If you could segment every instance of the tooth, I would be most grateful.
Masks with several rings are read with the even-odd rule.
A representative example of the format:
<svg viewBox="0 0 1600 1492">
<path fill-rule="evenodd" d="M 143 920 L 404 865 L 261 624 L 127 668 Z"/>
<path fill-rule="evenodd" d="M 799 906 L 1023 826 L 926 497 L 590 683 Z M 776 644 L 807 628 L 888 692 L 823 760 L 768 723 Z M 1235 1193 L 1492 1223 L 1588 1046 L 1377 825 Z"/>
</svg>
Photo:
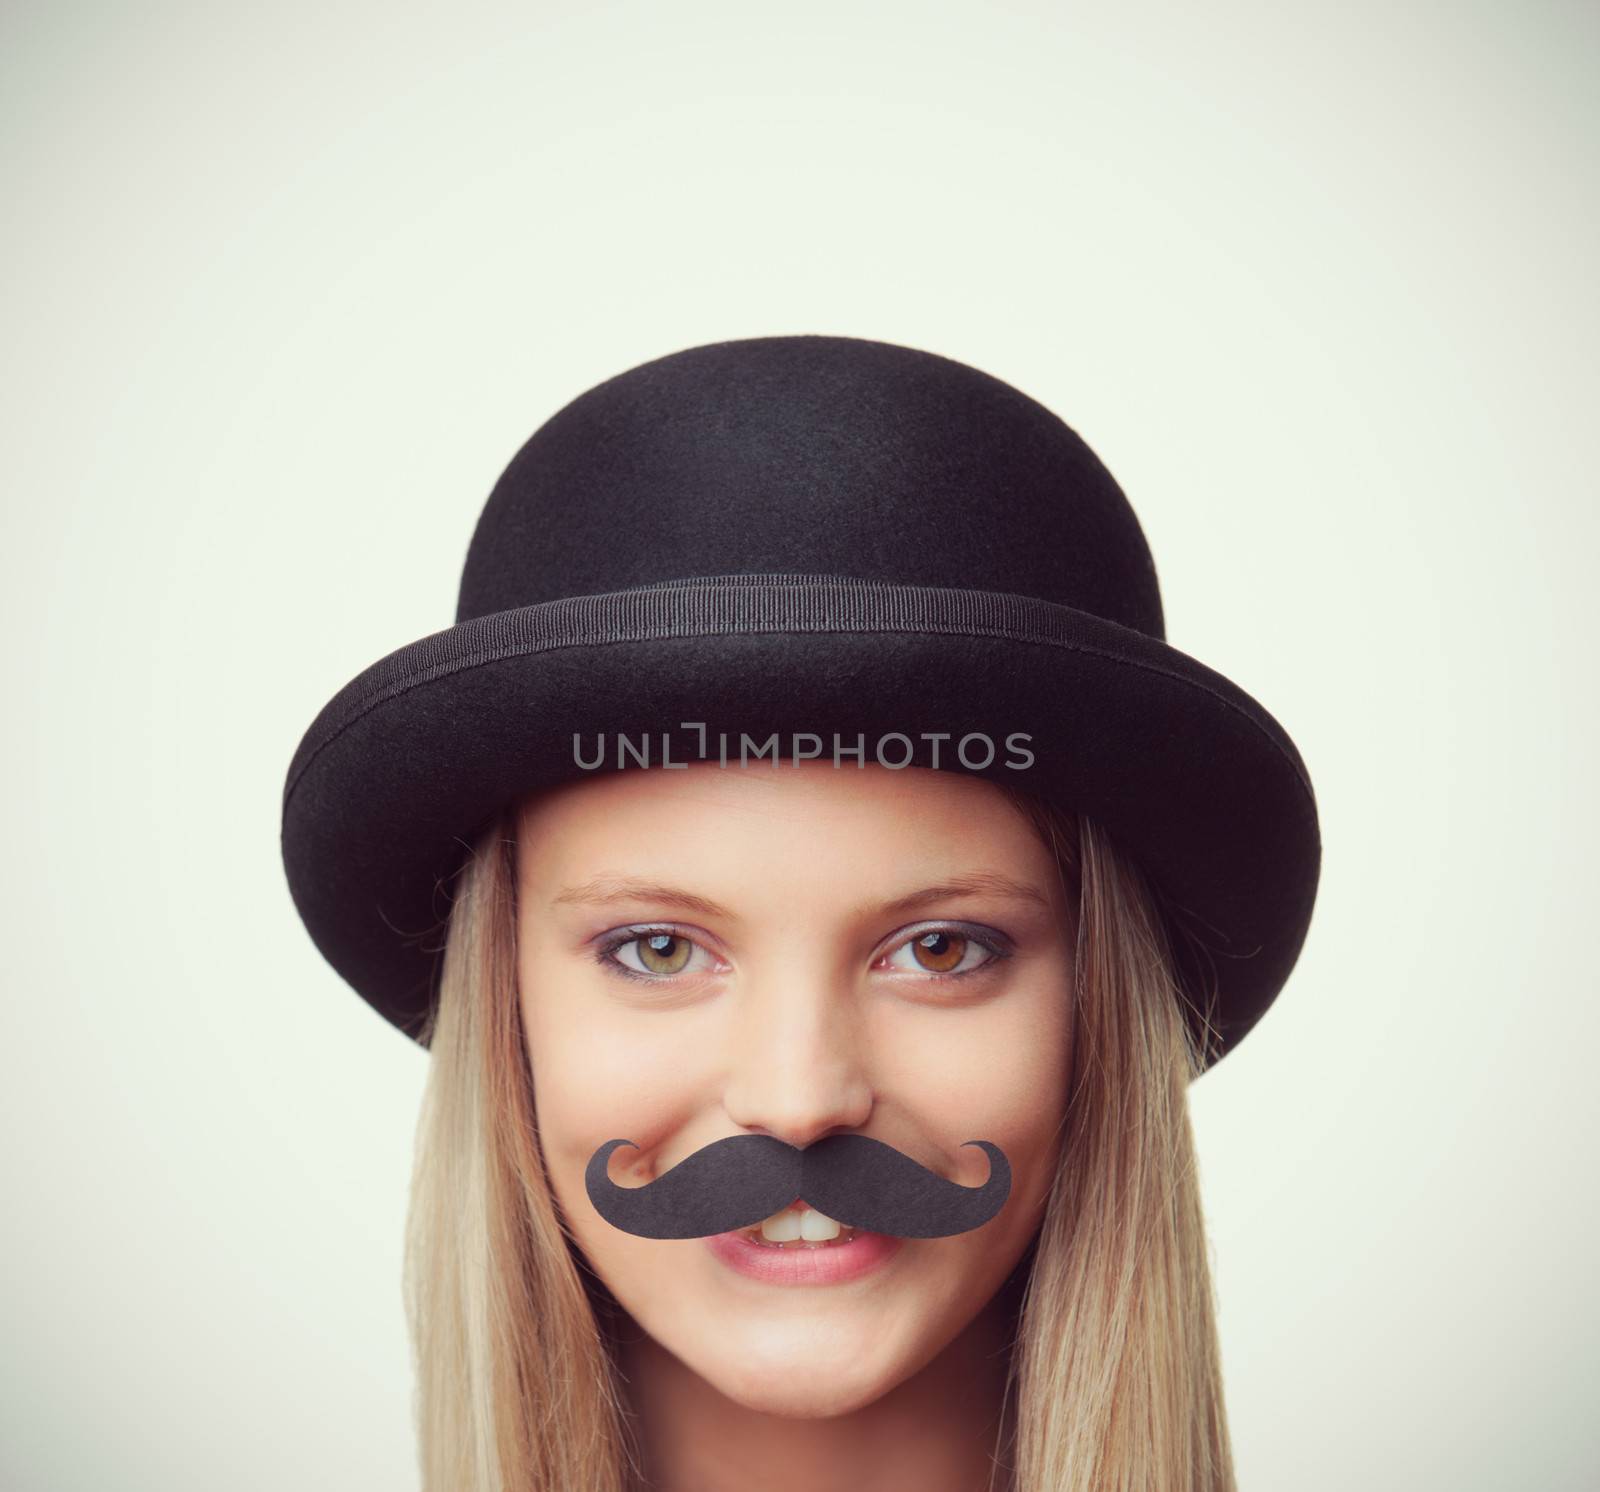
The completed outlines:
<svg viewBox="0 0 1600 1492">
<path fill-rule="evenodd" d="M 800 1215 L 793 1210 L 788 1209 L 765 1220 L 761 1225 L 762 1236 L 769 1242 L 791 1242 L 802 1238 L 802 1223 Z"/>
<path fill-rule="evenodd" d="M 809 1241 L 825 1241 L 837 1238 L 841 1231 L 841 1223 L 809 1208 L 801 1217 L 800 1238 Z"/>
</svg>

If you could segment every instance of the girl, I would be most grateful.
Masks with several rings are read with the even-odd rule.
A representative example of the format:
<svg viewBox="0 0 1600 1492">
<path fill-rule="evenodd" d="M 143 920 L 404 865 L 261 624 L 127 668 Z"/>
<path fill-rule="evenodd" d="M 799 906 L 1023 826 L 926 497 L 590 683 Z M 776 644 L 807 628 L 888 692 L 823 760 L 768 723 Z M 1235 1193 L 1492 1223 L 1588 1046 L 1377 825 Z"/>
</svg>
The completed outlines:
<svg viewBox="0 0 1600 1492">
<path fill-rule="evenodd" d="M 321 950 L 368 1002 L 432 1052 L 408 1228 L 407 1297 L 416 1348 L 423 1483 L 428 1489 L 713 1492 L 862 1485 L 930 1491 L 1233 1487 L 1186 1085 L 1239 1042 L 1287 979 L 1308 927 L 1321 852 L 1305 766 L 1281 727 L 1248 694 L 1165 643 L 1153 566 L 1131 509 L 1107 471 L 1057 417 L 1007 385 L 943 357 L 851 338 L 796 337 L 718 344 L 647 363 L 573 401 L 524 445 L 491 495 L 469 551 L 456 627 L 392 653 L 335 696 L 305 736 L 285 786 L 284 856 L 297 905 Z"/>
</svg>

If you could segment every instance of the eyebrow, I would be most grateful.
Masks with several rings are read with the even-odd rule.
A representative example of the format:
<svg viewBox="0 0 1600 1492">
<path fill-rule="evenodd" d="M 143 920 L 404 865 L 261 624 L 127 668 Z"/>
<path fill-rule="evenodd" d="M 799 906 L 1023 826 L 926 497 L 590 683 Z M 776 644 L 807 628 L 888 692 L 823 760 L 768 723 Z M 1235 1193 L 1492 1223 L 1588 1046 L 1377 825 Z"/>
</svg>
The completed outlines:
<svg viewBox="0 0 1600 1492">
<path fill-rule="evenodd" d="M 571 887 L 565 888 L 551 899 L 551 906 L 569 904 L 604 905 L 628 901 L 647 901 L 730 921 L 740 920 L 737 914 L 706 898 L 677 887 L 629 876 L 603 874 Z M 863 906 L 860 911 L 902 915 L 936 902 L 964 895 L 987 894 L 1030 902 L 1049 908 L 1051 900 L 1039 889 L 998 872 L 980 871 L 962 875 L 918 890 L 878 906 Z"/>
<path fill-rule="evenodd" d="M 957 877 L 908 894 L 882 906 L 881 911 L 898 914 L 909 912 L 931 903 L 964 895 L 988 894 L 1010 899 L 1027 901 L 1049 908 L 1050 900 L 1043 892 L 1031 885 L 997 872 L 980 871 Z"/>
<path fill-rule="evenodd" d="M 633 877 L 603 874 L 578 885 L 566 888 L 551 899 L 551 906 L 567 904 L 602 905 L 635 900 L 667 905 L 727 920 L 737 920 L 736 915 L 710 900 L 682 889 Z"/>
</svg>

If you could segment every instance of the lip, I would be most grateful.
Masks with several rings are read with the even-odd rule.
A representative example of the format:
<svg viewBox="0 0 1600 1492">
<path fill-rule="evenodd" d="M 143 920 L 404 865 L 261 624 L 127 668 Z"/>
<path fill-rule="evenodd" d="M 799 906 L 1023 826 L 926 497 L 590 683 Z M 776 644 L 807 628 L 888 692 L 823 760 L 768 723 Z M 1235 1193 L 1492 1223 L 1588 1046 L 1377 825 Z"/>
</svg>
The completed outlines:
<svg viewBox="0 0 1600 1492">
<path fill-rule="evenodd" d="M 811 1248 L 779 1248 L 752 1242 L 741 1229 L 707 1237 L 704 1241 L 713 1255 L 725 1265 L 744 1276 L 766 1283 L 785 1285 L 827 1285 L 857 1279 L 884 1265 L 902 1247 L 903 1238 L 858 1229 L 848 1244 Z"/>
</svg>

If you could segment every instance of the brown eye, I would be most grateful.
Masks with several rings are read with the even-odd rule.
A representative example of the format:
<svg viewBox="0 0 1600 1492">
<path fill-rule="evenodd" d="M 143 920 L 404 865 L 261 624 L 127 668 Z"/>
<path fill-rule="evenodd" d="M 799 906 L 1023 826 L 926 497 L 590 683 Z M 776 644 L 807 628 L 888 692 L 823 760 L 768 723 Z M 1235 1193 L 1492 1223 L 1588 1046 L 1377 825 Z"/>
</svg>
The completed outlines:
<svg viewBox="0 0 1600 1492">
<path fill-rule="evenodd" d="M 680 972 L 688 961 L 694 945 L 686 938 L 668 932 L 640 936 L 634 940 L 642 966 L 653 974 L 670 975 Z"/>
<path fill-rule="evenodd" d="M 895 947 L 887 957 L 883 966 L 901 973 L 959 977 L 975 973 L 1011 955 L 1011 944 L 1004 934 L 995 933 L 992 938 L 946 926 L 928 928 Z"/>
<path fill-rule="evenodd" d="M 940 930 L 935 930 L 922 935 L 912 941 L 910 947 L 918 964 L 931 972 L 944 973 L 952 971 L 961 963 L 969 943 L 966 938 Z"/>
</svg>

